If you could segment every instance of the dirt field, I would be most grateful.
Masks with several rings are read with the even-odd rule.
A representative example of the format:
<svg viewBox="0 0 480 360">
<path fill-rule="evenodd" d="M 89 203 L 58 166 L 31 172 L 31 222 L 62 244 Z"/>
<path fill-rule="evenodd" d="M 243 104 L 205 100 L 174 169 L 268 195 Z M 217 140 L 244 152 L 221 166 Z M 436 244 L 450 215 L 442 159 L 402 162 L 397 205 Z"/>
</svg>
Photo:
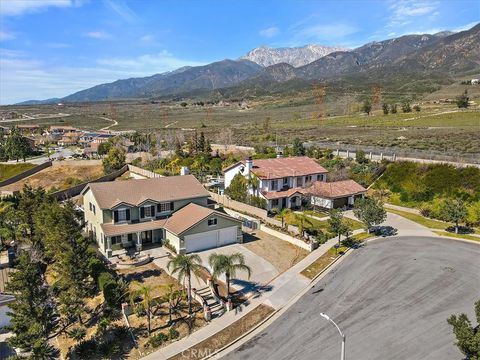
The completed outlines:
<svg viewBox="0 0 480 360">
<path fill-rule="evenodd" d="M 267 260 L 269 262 L 281 273 L 294 265 L 304 258 L 308 253 L 307 251 L 287 242 L 270 235 L 261 231 L 257 231 L 251 234 L 246 234 L 246 239 L 243 245 L 244 246 L 251 251 Z"/>
<path fill-rule="evenodd" d="M 1 188 L 1 190 L 8 191 L 19 191 L 27 184 L 34 187 L 42 187 L 48 190 L 55 188 L 61 190 L 89 180 L 95 179 L 103 175 L 103 169 L 101 165 L 80 165 L 59 163 L 43 170 L 29 177 L 10 185 Z"/>
</svg>

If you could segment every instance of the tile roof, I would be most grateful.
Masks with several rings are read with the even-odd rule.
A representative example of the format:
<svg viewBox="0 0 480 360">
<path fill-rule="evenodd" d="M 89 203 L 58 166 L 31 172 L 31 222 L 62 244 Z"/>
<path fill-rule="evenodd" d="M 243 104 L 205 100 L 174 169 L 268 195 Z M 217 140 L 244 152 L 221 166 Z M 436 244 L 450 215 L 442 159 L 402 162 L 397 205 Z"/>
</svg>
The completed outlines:
<svg viewBox="0 0 480 360">
<path fill-rule="evenodd" d="M 305 156 L 299 157 L 291 157 L 267 159 L 254 159 L 252 171 L 256 176 L 262 179 L 273 179 L 294 176 L 303 176 L 313 174 L 325 173 L 329 172 L 315 161 L 315 160 Z M 237 163 L 223 170 L 227 171 L 239 164 Z M 241 162 L 245 165 L 245 160 Z"/>
<path fill-rule="evenodd" d="M 110 209 L 120 203 L 124 203 L 137 206 L 147 199 L 159 202 L 165 202 L 186 199 L 204 197 L 209 197 L 209 193 L 197 179 L 192 175 L 187 175 L 183 176 L 175 176 L 145 179 L 136 179 L 121 181 L 89 183 L 82 192 L 83 195 L 90 188 L 98 204 L 101 209 Z"/>
<path fill-rule="evenodd" d="M 136 223 L 126 224 L 117 224 L 109 223 L 101 224 L 102 229 L 105 236 L 109 237 L 114 236 L 118 236 L 124 234 L 136 233 L 142 231 L 153 230 L 162 228 L 167 219 L 162 219 L 160 220 L 155 220 Z"/>
<path fill-rule="evenodd" d="M 173 233 L 177 235 L 180 235 L 184 232 L 208 217 L 212 215 L 215 215 L 229 218 L 233 220 L 241 222 L 241 221 L 232 217 L 227 214 L 193 203 L 189 203 L 189 204 L 180 209 L 167 219 L 164 225 L 164 228 Z"/>
<path fill-rule="evenodd" d="M 342 180 L 344 181 L 328 182 L 316 181 L 305 191 L 312 195 L 327 198 L 337 198 L 355 195 L 360 194 L 366 192 L 365 188 L 353 180 Z"/>
<path fill-rule="evenodd" d="M 302 194 L 304 194 L 305 190 L 305 189 L 298 187 L 297 188 L 293 188 L 283 191 L 275 191 L 263 192 L 261 193 L 263 197 L 264 197 L 268 200 L 277 199 L 286 197 L 290 197 L 297 193 Z"/>
</svg>

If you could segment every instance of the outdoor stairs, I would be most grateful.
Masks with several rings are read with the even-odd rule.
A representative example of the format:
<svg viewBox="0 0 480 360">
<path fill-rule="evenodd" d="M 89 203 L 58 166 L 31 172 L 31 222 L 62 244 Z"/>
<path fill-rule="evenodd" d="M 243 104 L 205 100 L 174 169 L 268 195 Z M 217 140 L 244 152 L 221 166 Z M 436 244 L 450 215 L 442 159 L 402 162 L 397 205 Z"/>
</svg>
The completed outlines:
<svg viewBox="0 0 480 360">
<path fill-rule="evenodd" d="M 212 319 L 218 317 L 219 317 L 224 314 L 225 310 L 220 303 L 216 301 L 214 297 L 212 296 L 210 288 L 207 286 L 205 287 L 197 290 L 197 294 L 199 294 L 207 303 L 207 304 L 210 308 L 212 316 Z"/>
</svg>

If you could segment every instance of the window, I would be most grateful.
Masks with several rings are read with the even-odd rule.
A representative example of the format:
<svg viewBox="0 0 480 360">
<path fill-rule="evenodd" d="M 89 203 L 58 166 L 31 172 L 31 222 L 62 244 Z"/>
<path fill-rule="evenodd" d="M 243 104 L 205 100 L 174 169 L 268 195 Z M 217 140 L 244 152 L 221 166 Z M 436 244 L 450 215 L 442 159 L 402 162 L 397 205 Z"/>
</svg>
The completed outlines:
<svg viewBox="0 0 480 360">
<path fill-rule="evenodd" d="M 90 201 L 89 206 L 89 208 L 91 212 L 93 212 L 94 215 L 96 212 L 95 205 L 93 205 Z"/>
<path fill-rule="evenodd" d="M 302 187 L 303 185 L 303 177 L 297 177 L 296 182 L 296 186 L 298 187 Z"/>
<path fill-rule="evenodd" d="M 111 239 L 111 245 L 120 244 L 121 242 L 121 236 L 112 236 Z"/>
<path fill-rule="evenodd" d="M 317 176 L 317 180 L 320 181 L 322 180 L 322 175 L 318 174 Z"/>
<path fill-rule="evenodd" d="M 312 176 L 309 175 L 305 177 L 305 183 L 307 184 L 311 182 L 312 180 Z"/>
<path fill-rule="evenodd" d="M 272 202 L 272 206 L 276 206 L 274 207 L 278 206 L 279 201 L 277 200 L 279 199 L 273 199 Z"/>
<path fill-rule="evenodd" d="M 170 202 L 166 203 L 162 203 L 157 206 L 159 212 L 165 212 L 172 211 L 173 209 L 173 202 Z"/>
<path fill-rule="evenodd" d="M 277 190 L 277 184 L 278 184 L 277 180 L 273 180 L 271 183 L 271 189 L 273 190 Z"/>
<path fill-rule="evenodd" d="M 126 221 L 127 220 L 126 211 L 125 209 L 121 209 L 123 210 L 118 210 L 118 220 L 119 222 L 124 221 Z"/>
<path fill-rule="evenodd" d="M 288 177 L 284 178 L 283 179 L 283 185 L 288 185 Z"/>
<path fill-rule="evenodd" d="M 213 226 L 217 225 L 217 218 L 211 218 L 213 219 L 209 219 L 208 222 L 208 226 Z"/>
<path fill-rule="evenodd" d="M 151 207 L 149 206 L 145 207 L 144 208 L 144 217 L 152 217 Z"/>
</svg>

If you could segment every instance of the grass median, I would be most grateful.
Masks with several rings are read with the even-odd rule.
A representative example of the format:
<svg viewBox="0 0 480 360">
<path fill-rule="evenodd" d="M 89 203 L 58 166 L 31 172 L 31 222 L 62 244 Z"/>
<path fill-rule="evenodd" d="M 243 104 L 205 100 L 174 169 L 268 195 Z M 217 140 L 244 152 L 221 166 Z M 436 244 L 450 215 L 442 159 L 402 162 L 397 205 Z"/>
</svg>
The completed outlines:
<svg viewBox="0 0 480 360">
<path fill-rule="evenodd" d="M 451 237 L 461 239 L 471 240 L 480 242 L 480 237 L 475 236 L 466 234 L 457 234 L 444 231 L 434 231 L 435 234 L 446 237 Z"/>
<path fill-rule="evenodd" d="M 386 211 L 403 217 L 431 229 L 444 229 L 454 224 L 446 222 L 427 218 L 420 215 L 404 211 L 389 208 L 385 208 Z"/>
</svg>

